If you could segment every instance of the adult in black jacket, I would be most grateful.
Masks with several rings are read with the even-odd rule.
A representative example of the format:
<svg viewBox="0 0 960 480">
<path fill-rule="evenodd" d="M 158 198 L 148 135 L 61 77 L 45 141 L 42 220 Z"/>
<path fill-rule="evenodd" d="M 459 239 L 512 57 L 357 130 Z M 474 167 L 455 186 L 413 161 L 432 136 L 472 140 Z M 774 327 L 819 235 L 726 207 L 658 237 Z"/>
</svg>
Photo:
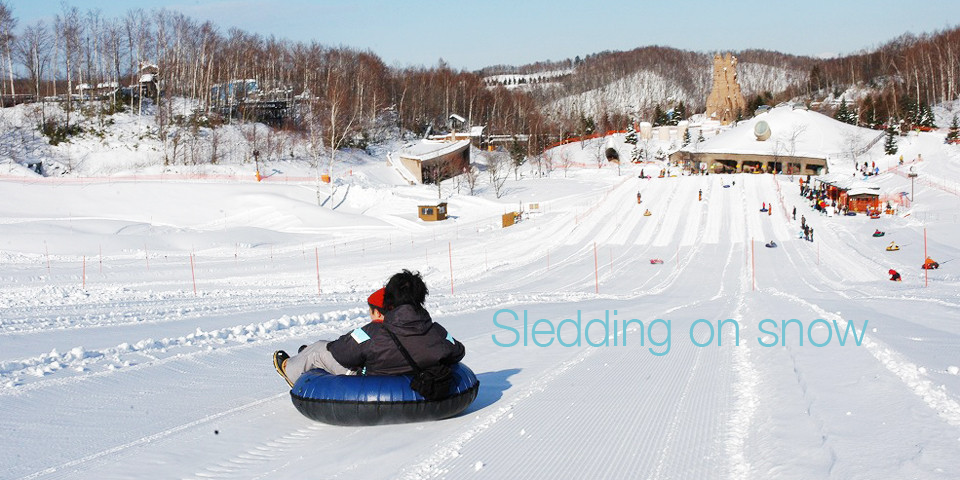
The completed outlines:
<svg viewBox="0 0 960 480">
<path fill-rule="evenodd" d="M 372 321 L 332 341 L 320 341 L 308 346 L 303 346 L 298 354 L 291 358 L 283 349 L 274 353 L 274 366 L 292 387 L 300 375 L 313 368 L 321 368 L 335 375 L 389 375 L 410 373 L 414 371 L 386 330 L 393 332 L 417 365 L 423 369 L 439 364 L 454 365 L 464 357 L 465 351 L 463 344 L 456 340 L 440 325 L 434 322 L 423 306 L 428 290 L 419 274 L 404 270 L 391 277 L 385 288 L 371 295 L 368 300 Z"/>
<path fill-rule="evenodd" d="M 404 270 L 391 277 L 386 286 L 384 296 L 385 317 L 382 323 L 371 322 L 329 343 L 327 349 L 336 361 L 343 366 L 360 374 L 373 375 L 387 375 L 412 373 L 413 369 L 405 359 L 386 329 L 394 333 L 418 366 L 423 369 L 439 364 L 454 365 L 465 356 L 465 347 L 439 324 L 434 322 L 423 306 L 428 290 L 419 273 Z"/>
</svg>

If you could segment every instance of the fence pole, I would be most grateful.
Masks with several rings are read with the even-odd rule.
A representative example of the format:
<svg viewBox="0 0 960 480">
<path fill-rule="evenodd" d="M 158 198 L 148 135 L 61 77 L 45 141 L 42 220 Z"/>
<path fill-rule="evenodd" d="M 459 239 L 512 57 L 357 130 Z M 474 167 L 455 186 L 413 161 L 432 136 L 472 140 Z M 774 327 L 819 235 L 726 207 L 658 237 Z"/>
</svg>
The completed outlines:
<svg viewBox="0 0 960 480">
<path fill-rule="evenodd" d="M 594 242 L 594 246 L 595 268 L 595 290 L 598 295 L 599 292 L 598 268 L 597 248 L 596 243 L 596 242 Z"/>
<path fill-rule="evenodd" d="M 448 242 L 448 250 L 449 262 L 450 274 L 451 290 L 451 294 L 454 294 L 453 274 L 452 259 L 452 242 Z"/>
<path fill-rule="evenodd" d="M 322 295 L 321 284 L 320 274 L 319 267 L 319 254 L 318 247 L 315 247 L 316 265 L 316 270 L 318 290 L 318 295 Z"/>
<path fill-rule="evenodd" d="M 193 282 L 193 287 L 195 295 L 196 297 L 197 293 L 194 263 L 194 256 L 192 252 L 190 255 L 190 259 L 191 271 Z"/>
</svg>

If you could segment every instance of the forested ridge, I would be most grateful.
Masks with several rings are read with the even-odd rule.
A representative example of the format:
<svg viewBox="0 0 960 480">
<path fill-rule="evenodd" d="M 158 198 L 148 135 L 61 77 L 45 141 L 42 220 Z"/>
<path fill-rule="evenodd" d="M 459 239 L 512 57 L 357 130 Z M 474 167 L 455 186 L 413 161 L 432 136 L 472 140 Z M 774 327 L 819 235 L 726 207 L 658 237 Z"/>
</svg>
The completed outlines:
<svg viewBox="0 0 960 480">
<path fill-rule="evenodd" d="M 156 65 L 158 89 L 145 97 L 154 103 L 161 136 L 168 127 L 193 123 L 211 127 L 230 121 L 251 121 L 239 110 L 223 109 L 216 88 L 243 79 L 255 80 L 261 98 L 281 99 L 290 112 L 273 126 L 297 132 L 328 148 L 340 148 L 363 139 L 377 141 L 375 130 L 386 122 L 405 132 L 444 131 L 452 114 L 463 116 L 469 125 L 485 125 L 488 134 L 531 134 L 527 152 L 534 153 L 560 136 L 582 133 L 589 129 L 618 128 L 639 120 L 655 121 L 654 112 L 672 108 L 685 99 L 688 114 L 702 111 L 711 81 L 713 52 L 691 52 L 664 46 L 646 46 L 627 51 L 602 52 L 560 61 L 545 61 L 523 66 L 493 66 L 477 71 L 456 70 L 441 59 L 433 66 L 389 67 L 372 51 L 260 35 L 233 28 L 225 30 L 210 21 L 199 21 L 174 11 L 133 9 L 121 17 L 105 18 L 96 10 L 85 11 L 63 4 L 52 22 L 21 25 L 10 2 L 0 2 L 0 49 L 3 77 L 0 88 L 5 106 L 27 102 L 61 102 L 67 115 L 42 121 L 49 128 L 68 136 L 77 117 L 78 86 L 136 85 L 147 65 Z M 750 107 L 789 100 L 809 103 L 839 96 L 851 86 L 862 92 L 855 98 L 844 99 L 862 124 L 880 124 L 890 118 L 914 121 L 925 106 L 955 100 L 960 90 L 960 29 L 954 28 L 920 35 L 904 34 L 873 50 L 829 60 L 762 50 L 733 51 L 743 68 L 741 79 Z M 672 90 L 663 98 L 616 98 L 605 102 L 629 102 L 630 110 L 608 105 L 586 109 L 556 109 L 558 102 L 627 80 L 643 71 L 668 80 Z M 532 75 L 550 70 L 568 72 L 542 84 L 532 83 L 523 88 L 487 78 L 496 74 Z M 188 115 L 171 110 L 172 98 L 188 99 L 194 107 Z M 112 109 L 137 108 L 136 98 L 114 98 Z"/>
</svg>

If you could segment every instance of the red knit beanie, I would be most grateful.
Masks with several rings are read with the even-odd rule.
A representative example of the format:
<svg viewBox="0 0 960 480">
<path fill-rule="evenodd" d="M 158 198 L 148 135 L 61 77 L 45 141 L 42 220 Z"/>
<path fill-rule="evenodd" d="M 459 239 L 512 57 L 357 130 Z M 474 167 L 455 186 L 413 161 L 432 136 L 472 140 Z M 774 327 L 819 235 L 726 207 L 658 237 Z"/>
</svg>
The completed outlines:
<svg viewBox="0 0 960 480">
<path fill-rule="evenodd" d="M 380 311 L 384 311 L 384 297 L 385 289 L 381 288 L 372 294 L 368 298 L 368 303 L 371 307 L 375 308 Z"/>
</svg>

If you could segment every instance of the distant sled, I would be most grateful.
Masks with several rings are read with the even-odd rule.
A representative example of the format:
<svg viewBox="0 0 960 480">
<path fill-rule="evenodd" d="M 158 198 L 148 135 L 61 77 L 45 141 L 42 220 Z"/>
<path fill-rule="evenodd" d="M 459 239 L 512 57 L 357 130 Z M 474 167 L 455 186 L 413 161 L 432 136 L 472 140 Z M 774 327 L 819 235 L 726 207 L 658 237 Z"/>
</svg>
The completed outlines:
<svg viewBox="0 0 960 480">
<path fill-rule="evenodd" d="M 656 258 L 654 259 L 650 259 L 650 263 L 653 264 L 662 264 L 664 263 L 662 259 Z"/>
<path fill-rule="evenodd" d="M 765 247 L 770 248 L 776 248 L 778 245 L 773 241 L 768 242 L 770 243 L 765 244 Z"/>
<path fill-rule="evenodd" d="M 885 232 L 877 230 L 873 233 L 872 237 L 881 237 L 885 235 Z"/>
</svg>

